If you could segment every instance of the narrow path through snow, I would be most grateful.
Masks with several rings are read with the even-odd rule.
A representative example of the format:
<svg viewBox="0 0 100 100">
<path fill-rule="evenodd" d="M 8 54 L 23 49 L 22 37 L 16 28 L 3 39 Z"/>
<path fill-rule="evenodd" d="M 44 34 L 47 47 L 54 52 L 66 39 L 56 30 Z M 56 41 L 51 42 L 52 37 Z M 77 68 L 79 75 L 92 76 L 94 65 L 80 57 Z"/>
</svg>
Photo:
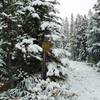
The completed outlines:
<svg viewBox="0 0 100 100">
<path fill-rule="evenodd" d="M 72 77 L 70 76 L 71 81 L 70 84 L 70 89 L 75 92 L 79 95 L 77 99 L 78 100 L 100 100 L 100 72 L 98 72 L 91 67 L 87 65 L 88 64 L 82 62 L 70 61 L 69 63 L 72 70 Z"/>
</svg>

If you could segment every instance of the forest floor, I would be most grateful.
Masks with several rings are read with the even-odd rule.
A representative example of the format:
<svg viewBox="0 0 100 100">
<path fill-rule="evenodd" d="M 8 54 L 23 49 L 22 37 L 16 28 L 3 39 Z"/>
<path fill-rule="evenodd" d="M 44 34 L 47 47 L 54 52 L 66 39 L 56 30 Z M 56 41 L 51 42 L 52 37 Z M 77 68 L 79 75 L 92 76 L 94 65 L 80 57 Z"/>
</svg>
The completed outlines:
<svg viewBox="0 0 100 100">
<path fill-rule="evenodd" d="M 78 95 L 77 100 L 100 100 L 100 72 L 97 72 L 97 70 L 83 62 L 70 61 L 69 64 L 71 68 L 72 76 L 71 74 L 69 78 L 70 80 L 70 90 L 75 91 Z"/>
</svg>

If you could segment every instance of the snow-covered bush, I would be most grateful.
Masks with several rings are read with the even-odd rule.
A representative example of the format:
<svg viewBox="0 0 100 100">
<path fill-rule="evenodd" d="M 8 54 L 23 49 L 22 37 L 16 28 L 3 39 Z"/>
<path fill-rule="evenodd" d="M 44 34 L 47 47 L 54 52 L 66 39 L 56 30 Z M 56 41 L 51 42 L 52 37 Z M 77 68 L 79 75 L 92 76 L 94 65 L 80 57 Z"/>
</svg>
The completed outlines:
<svg viewBox="0 0 100 100">
<path fill-rule="evenodd" d="M 52 62 L 48 64 L 47 69 L 48 69 L 47 76 L 53 78 L 53 76 L 56 81 L 56 78 L 55 77 L 63 79 L 66 78 L 69 72 L 68 73 L 68 68 L 63 66 L 63 65 L 55 63 L 56 62 Z M 66 66 L 67 66 L 67 65 L 66 64 Z M 66 77 L 65 78 L 65 76 L 66 76 Z"/>
<path fill-rule="evenodd" d="M 58 83 L 54 82 L 53 82 L 48 79 L 45 81 L 40 79 L 42 78 L 38 75 L 34 75 L 34 77 L 32 77 L 32 76 L 25 79 L 19 84 L 18 85 L 15 89 L 8 90 L 8 91 L 1 94 L 0 95 L 0 99 L 5 100 L 16 100 L 14 99 L 21 100 L 60 100 L 62 99 L 58 99 L 62 97 L 64 99 L 62 100 L 66 100 L 68 98 L 74 98 L 72 97 L 77 96 L 76 94 L 72 92 L 67 90 L 63 84 L 63 86 Z"/>
<path fill-rule="evenodd" d="M 64 49 L 60 48 L 54 48 L 52 51 L 52 52 L 56 58 L 60 58 L 69 57 L 71 56 L 70 52 Z"/>
</svg>

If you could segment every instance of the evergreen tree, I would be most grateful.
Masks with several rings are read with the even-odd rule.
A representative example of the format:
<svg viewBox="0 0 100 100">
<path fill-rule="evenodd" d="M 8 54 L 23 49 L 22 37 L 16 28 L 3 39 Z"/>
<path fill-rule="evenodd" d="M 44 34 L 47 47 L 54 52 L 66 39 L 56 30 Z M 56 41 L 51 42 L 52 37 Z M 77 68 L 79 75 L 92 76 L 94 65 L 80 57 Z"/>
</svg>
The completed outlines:
<svg viewBox="0 0 100 100">
<path fill-rule="evenodd" d="M 14 13 L 15 10 L 14 10 L 12 5 L 11 7 L 12 1 L 8 1 L 4 0 L 3 2 L 2 0 L 2 6 L 1 6 L 2 8 L 0 16 L 0 22 L 1 20 L 0 28 L 1 26 L 0 37 L 1 41 L 2 41 L 0 46 L 4 52 L 5 54 L 3 58 L 3 60 L 5 63 L 5 68 L 8 75 L 7 75 L 9 79 L 10 82 L 12 83 L 12 74 L 13 70 L 12 72 L 11 60 L 11 56 L 14 49 L 14 44 L 16 39 L 17 31 L 17 24 L 16 20 L 17 21 L 16 17 Z M 10 84 L 12 85 L 14 84 Z"/>
<path fill-rule="evenodd" d="M 96 64 L 100 59 L 100 54 L 99 56 L 100 52 L 100 17 L 99 19 L 100 13 L 100 1 L 98 0 L 97 3 L 96 5 L 95 3 L 94 10 L 95 8 L 95 13 L 91 19 L 89 25 L 89 29 L 88 44 L 88 49 L 91 61 L 90 59 L 90 61 L 95 63 Z"/>
<path fill-rule="evenodd" d="M 77 17 L 75 21 L 75 25 L 74 23 L 75 27 L 74 34 L 72 39 L 71 46 L 72 58 L 75 60 L 82 60 L 80 61 L 85 60 L 86 60 L 87 52 L 86 48 L 87 49 L 86 41 L 87 43 L 87 34 L 88 20 L 86 16 L 83 17 L 82 15 L 77 15 Z"/>
<path fill-rule="evenodd" d="M 70 38 L 74 36 L 74 17 L 72 12 L 71 16 L 71 20 L 70 27 Z"/>
<path fill-rule="evenodd" d="M 79 55 L 80 41 L 80 36 L 81 32 L 80 34 L 81 21 L 82 17 L 79 15 L 77 15 L 77 17 L 75 21 L 75 25 L 74 23 L 75 27 L 74 25 L 75 29 L 72 37 L 71 45 L 71 49 L 72 55 L 73 60 L 77 60 Z"/>
<path fill-rule="evenodd" d="M 93 15 L 93 13 L 91 9 L 88 11 L 88 18 L 90 19 Z"/>
<path fill-rule="evenodd" d="M 69 33 L 69 22 L 67 16 L 64 21 L 63 19 L 61 30 L 61 32 L 64 36 L 64 43 L 63 44 L 64 48 L 68 45 L 69 41 L 69 36 L 70 38 Z"/>
<path fill-rule="evenodd" d="M 87 55 L 87 32 L 88 22 L 88 18 L 85 16 L 84 15 L 82 19 L 81 30 L 82 34 L 81 35 L 81 39 L 80 43 L 81 41 L 80 46 L 79 55 L 79 59 L 82 61 L 86 61 Z"/>
</svg>

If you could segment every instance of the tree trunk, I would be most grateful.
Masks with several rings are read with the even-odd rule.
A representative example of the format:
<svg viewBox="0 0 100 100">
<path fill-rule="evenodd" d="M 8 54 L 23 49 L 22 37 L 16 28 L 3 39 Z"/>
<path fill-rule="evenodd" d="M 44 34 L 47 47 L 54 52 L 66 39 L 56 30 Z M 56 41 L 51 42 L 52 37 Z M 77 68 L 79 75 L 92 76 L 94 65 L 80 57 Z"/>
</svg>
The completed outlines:
<svg viewBox="0 0 100 100">
<path fill-rule="evenodd" d="M 42 70 L 42 79 L 46 80 L 47 77 L 46 72 L 46 55 L 44 51 L 43 53 L 43 57 Z"/>
<path fill-rule="evenodd" d="M 11 55 L 9 50 L 7 53 L 7 65 L 8 75 L 10 86 L 10 88 L 13 88 L 14 86 L 12 75 L 13 75 L 12 72 L 13 72 L 11 68 Z"/>
</svg>

